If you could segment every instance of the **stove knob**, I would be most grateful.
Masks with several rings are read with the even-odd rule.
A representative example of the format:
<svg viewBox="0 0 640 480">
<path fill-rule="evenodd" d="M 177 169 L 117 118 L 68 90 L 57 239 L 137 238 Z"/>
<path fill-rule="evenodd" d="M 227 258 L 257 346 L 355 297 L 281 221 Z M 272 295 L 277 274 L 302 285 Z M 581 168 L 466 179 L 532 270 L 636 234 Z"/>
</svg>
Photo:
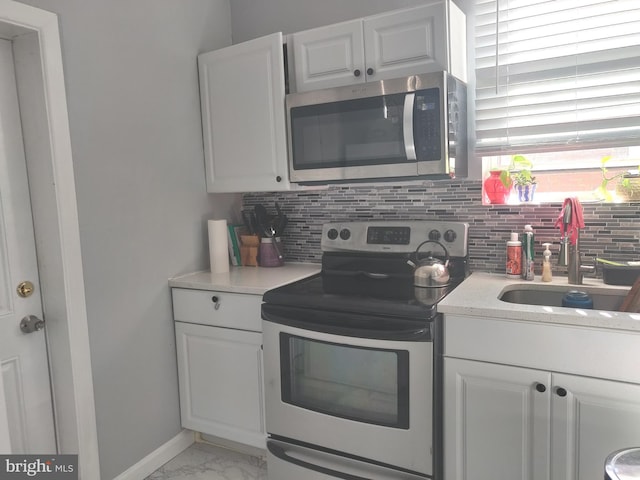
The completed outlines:
<svg viewBox="0 0 640 480">
<path fill-rule="evenodd" d="M 434 229 L 430 231 L 428 235 L 429 240 L 436 241 L 438 241 L 439 240 L 441 235 L 439 231 L 435 229 Z"/>
<path fill-rule="evenodd" d="M 338 230 L 334 228 L 331 228 L 327 233 L 328 238 L 332 240 L 335 240 L 338 236 Z"/>
<path fill-rule="evenodd" d="M 447 230 L 444 234 L 444 240 L 450 243 L 455 241 L 457 237 L 457 235 L 455 231 L 450 229 L 451 230 Z"/>
<path fill-rule="evenodd" d="M 340 231 L 340 238 L 343 240 L 347 240 L 351 237 L 351 233 L 350 230 L 345 228 Z"/>
</svg>

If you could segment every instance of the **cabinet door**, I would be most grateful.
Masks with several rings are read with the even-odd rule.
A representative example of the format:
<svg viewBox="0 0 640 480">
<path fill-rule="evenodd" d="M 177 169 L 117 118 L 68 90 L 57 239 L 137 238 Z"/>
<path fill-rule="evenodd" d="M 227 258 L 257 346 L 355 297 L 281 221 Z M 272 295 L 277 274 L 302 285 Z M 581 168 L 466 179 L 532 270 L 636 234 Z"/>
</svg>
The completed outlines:
<svg viewBox="0 0 640 480">
<path fill-rule="evenodd" d="M 284 190 L 289 189 L 286 139 L 284 69 L 282 34 L 278 33 L 204 54 L 198 55 L 207 188 L 208 192 L 235 192 Z"/>
<path fill-rule="evenodd" d="M 182 426 L 186 428 L 262 449 L 266 448 L 266 435 L 264 426 L 262 349 L 262 337 L 260 333 L 175 322 Z"/>
<path fill-rule="evenodd" d="M 569 375 L 553 374 L 552 410 L 553 414 L 551 443 L 552 459 L 552 480 L 602 480 L 604 473 L 604 461 L 609 454 L 617 450 L 640 446 L 640 385 Z"/>
<path fill-rule="evenodd" d="M 504 479 L 541 480 L 548 479 L 549 463 L 548 443 L 550 406 L 550 374 L 546 372 L 474 361 L 446 358 L 444 377 L 444 447 L 445 451 L 444 476 L 445 480 L 487 480 Z"/>
<path fill-rule="evenodd" d="M 442 70 L 449 70 L 446 19 L 446 7 L 444 1 L 434 4 L 366 18 L 364 20 L 365 57 L 367 81 L 380 80 Z"/>
<path fill-rule="evenodd" d="M 365 82 L 363 37 L 361 20 L 355 20 L 295 33 L 291 36 L 293 43 L 295 79 L 297 92 L 301 92 L 345 85 L 359 84 Z"/>
</svg>

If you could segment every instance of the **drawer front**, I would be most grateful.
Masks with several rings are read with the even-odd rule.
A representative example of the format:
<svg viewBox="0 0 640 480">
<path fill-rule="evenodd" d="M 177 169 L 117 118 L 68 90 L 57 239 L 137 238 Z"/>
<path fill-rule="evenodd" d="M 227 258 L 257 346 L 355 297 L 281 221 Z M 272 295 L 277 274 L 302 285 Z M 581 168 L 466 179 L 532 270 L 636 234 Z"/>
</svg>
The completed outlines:
<svg viewBox="0 0 640 480">
<path fill-rule="evenodd" d="M 176 321 L 261 332 L 261 311 L 262 295 L 243 294 L 215 291 L 194 290 L 177 288 L 172 288 L 174 317 Z"/>
<path fill-rule="evenodd" d="M 581 375 L 635 383 L 640 383 L 640 370 L 637 366 L 640 347 L 640 333 L 552 324 L 548 323 L 520 321 L 468 316 L 444 315 L 444 356 L 533 368 L 548 371 Z"/>
</svg>

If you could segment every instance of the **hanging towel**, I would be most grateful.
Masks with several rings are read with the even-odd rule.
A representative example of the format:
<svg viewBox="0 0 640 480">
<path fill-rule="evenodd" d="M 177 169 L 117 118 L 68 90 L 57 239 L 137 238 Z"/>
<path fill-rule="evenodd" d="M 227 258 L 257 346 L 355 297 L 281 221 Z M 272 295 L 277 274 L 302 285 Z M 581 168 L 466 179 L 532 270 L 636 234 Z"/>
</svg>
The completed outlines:
<svg viewBox="0 0 640 480">
<path fill-rule="evenodd" d="M 567 233 L 569 236 L 570 245 L 575 245 L 577 242 L 579 230 L 585 227 L 583 215 L 583 208 L 577 197 L 573 197 L 571 198 L 566 198 L 564 201 L 562 210 L 558 218 L 555 223 L 555 227 L 560 228 L 561 232 L 561 236 L 563 239 L 565 235 L 564 222 L 564 217 L 565 209 L 570 208 L 571 214 L 570 220 L 567 226 Z"/>
</svg>

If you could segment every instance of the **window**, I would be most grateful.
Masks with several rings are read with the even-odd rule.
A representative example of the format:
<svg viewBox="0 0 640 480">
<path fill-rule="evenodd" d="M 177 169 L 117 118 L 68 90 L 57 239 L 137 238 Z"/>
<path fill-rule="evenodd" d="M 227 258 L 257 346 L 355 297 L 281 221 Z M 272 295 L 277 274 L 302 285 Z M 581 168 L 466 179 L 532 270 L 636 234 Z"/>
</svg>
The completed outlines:
<svg viewBox="0 0 640 480">
<path fill-rule="evenodd" d="M 537 172 L 590 168 L 600 176 L 600 157 L 613 156 L 608 167 L 637 168 L 640 142 L 640 2 L 636 0 L 476 0 L 476 121 L 477 151 L 490 166 L 506 166 L 512 154 L 524 154 L 533 161 Z M 598 186 L 597 182 L 586 186 L 588 190 Z M 580 176 L 571 176 L 579 182 Z"/>
</svg>

